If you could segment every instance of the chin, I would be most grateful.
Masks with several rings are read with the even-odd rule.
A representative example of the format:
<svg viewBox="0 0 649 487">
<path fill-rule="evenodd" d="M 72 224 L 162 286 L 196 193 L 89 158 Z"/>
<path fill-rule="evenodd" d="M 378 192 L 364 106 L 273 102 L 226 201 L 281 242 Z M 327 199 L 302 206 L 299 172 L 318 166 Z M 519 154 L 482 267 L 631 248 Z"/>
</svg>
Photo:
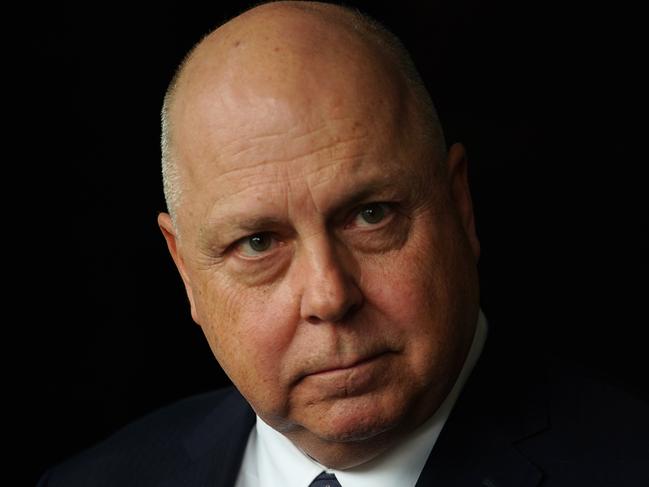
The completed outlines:
<svg viewBox="0 0 649 487">
<path fill-rule="evenodd" d="M 308 429 L 322 440 L 330 442 L 345 443 L 361 442 L 375 438 L 399 426 L 403 421 L 403 409 L 396 407 L 387 411 L 377 407 L 377 401 L 369 401 L 365 398 L 351 398 L 338 401 Z"/>
<path fill-rule="evenodd" d="M 301 437 L 294 438 L 302 450 L 321 464 L 329 468 L 346 469 L 358 466 L 377 457 L 389 447 L 402 429 L 402 415 L 390 415 L 369 408 L 364 414 L 354 407 L 346 411 L 342 406 L 339 410 L 329 412 L 310 425 L 304 425 L 307 430 Z"/>
</svg>

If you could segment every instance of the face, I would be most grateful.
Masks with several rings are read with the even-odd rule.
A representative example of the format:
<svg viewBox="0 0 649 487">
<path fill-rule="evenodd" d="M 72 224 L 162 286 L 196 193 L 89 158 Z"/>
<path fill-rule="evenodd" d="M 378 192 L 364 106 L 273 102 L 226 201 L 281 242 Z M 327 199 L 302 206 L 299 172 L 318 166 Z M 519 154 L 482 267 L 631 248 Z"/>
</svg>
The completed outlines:
<svg viewBox="0 0 649 487">
<path fill-rule="evenodd" d="M 413 104 L 404 102 L 396 93 L 390 101 L 323 95 L 317 102 L 220 91 L 220 100 L 237 100 L 222 104 L 218 113 L 187 124 L 182 160 L 189 161 L 185 176 L 191 189 L 183 201 L 180 241 L 175 236 L 166 216 L 160 222 L 188 291 L 194 320 L 200 324 L 219 363 L 262 419 L 310 451 L 323 444 L 360 444 L 403 432 L 426 419 L 437 407 L 453 383 L 465 356 L 477 315 L 476 253 L 470 202 L 461 147 L 450 151 L 448 176 L 433 176 L 436 152 L 417 135 Z M 223 106 L 237 106 L 236 111 L 223 115 Z"/>
</svg>

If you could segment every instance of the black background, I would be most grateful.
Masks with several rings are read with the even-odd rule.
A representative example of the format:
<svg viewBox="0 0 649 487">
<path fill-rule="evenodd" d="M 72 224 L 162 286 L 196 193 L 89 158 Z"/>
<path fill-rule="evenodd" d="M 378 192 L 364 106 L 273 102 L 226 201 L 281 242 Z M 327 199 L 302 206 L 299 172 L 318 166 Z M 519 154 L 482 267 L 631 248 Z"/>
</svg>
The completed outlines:
<svg viewBox="0 0 649 487">
<path fill-rule="evenodd" d="M 22 116 L 15 120 L 26 136 L 21 145 L 15 177 L 12 172 L 6 190 L 16 192 L 8 211 L 12 246 L 5 256 L 15 275 L 9 309 L 19 310 L 11 325 L 27 333 L 25 351 L 11 360 L 10 373 L 20 376 L 28 391 L 19 396 L 29 433 L 22 448 L 30 482 L 35 482 L 40 470 L 92 444 L 135 417 L 182 397 L 227 383 L 199 330 L 192 322 L 182 286 L 156 224 L 156 214 L 164 209 L 159 164 L 159 112 L 164 91 L 181 56 L 205 33 L 252 2 L 177 3 L 155 9 L 114 3 L 51 7 L 30 12 L 23 42 L 29 53 L 20 65 Z M 410 50 L 436 102 L 449 142 L 461 141 L 467 146 L 482 255 L 480 266 L 485 314 L 492 323 L 505 323 L 513 346 L 520 337 L 532 338 L 540 348 L 576 361 L 644 398 L 648 398 L 646 346 L 647 230 L 644 173 L 646 149 L 636 142 L 646 138 L 639 71 L 645 58 L 632 26 L 638 14 L 621 6 L 584 7 L 575 3 L 462 1 L 402 2 L 348 2 L 377 17 L 399 36 Z"/>
</svg>

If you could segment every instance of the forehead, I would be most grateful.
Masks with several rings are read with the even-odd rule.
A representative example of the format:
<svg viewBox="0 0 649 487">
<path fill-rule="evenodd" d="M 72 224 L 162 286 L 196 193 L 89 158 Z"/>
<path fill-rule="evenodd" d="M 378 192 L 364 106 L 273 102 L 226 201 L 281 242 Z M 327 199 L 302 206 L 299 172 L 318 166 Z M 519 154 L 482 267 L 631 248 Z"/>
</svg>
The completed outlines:
<svg viewBox="0 0 649 487">
<path fill-rule="evenodd" d="M 173 114 L 175 144 L 189 170 L 204 163 L 206 158 L 217 157 L 221 163 L 227 163 L 232 155 L 236 155 L 243 145 L 263 147 L 277 136 L 294 137 L 293 146 L 299 151 L 299 136 L 305 141 L 318 130 L 322 140 L 340 137 L 346 133 L 362 130 L 402 132 L 413 128 L 414 108 L 410 91 L 403 80 L 391 76 L 371 63 L 364 68 L 354 63 L 317 62 L 304 64 L 288 59 L 258 72 L 235 69 L 220 71 L 192 87 L 193 91 L 179 100 Z"/>
<path fill-rule="evenodd" d="M 192 144 L 184 148 L 187 181 L 193 202 L 205 201 L 211 205 L 223 204 L 256 195 L 271 203 L 273 199 L 282 199 L 302 183 L 310 188 L 327 187 L 331 190 L 350 191 L 349 186 L 364 184 L 376 186 L 380 179 L 394 180 L 413 170 L 422 163 L 424 149 L 413 133 L 414 120 L 407 103 L 395 94 L 377 99 L 350 96 L 351 92 L 335 91 L 315 93 L 308 91 L 288 97 L 270 96 L 249 91 L 243 96 L 238 88 L 238 93 L 222 93 L 221 97 L 228 100 L 194 127 Z"/>
<path fill-rule="evenodd" d="M 409 86 L 393 66 L 362 43 L 349 50 L 332 41 L 319 52 L 311 45 L 305 52 L 303 45 L 271 39 L 260 46 L 229 36 L 225 42 L 232 42 L 226 56 L 207 57 L 187 70 L 182 90 L 173 110 L 174 144 L 181 170 L 186 196 L 182 205 L 213 205 L 256 189 L 259 194 L 271 195 L 301 181 L 313 186 L 336 182 L 339 187 L 352 176 L 375 179 L 414 169 L 423 160 L 428 149 L 419 136 L 417 109 Z"/>
</svg>

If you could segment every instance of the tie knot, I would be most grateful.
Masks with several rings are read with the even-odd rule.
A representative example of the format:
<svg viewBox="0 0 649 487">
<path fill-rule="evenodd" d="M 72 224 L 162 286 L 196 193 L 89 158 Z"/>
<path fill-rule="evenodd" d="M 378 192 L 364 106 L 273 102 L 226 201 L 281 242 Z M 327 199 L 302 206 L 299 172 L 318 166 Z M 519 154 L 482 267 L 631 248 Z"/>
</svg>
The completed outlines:
<svg viewBox="0 0 649 487">
<path fill-rule="evenodd" d="M 323 472 L 316 477 L 309 487 L 341 487 L 340 483 L 337 480 L 334 474 Z"/>
</svg>

